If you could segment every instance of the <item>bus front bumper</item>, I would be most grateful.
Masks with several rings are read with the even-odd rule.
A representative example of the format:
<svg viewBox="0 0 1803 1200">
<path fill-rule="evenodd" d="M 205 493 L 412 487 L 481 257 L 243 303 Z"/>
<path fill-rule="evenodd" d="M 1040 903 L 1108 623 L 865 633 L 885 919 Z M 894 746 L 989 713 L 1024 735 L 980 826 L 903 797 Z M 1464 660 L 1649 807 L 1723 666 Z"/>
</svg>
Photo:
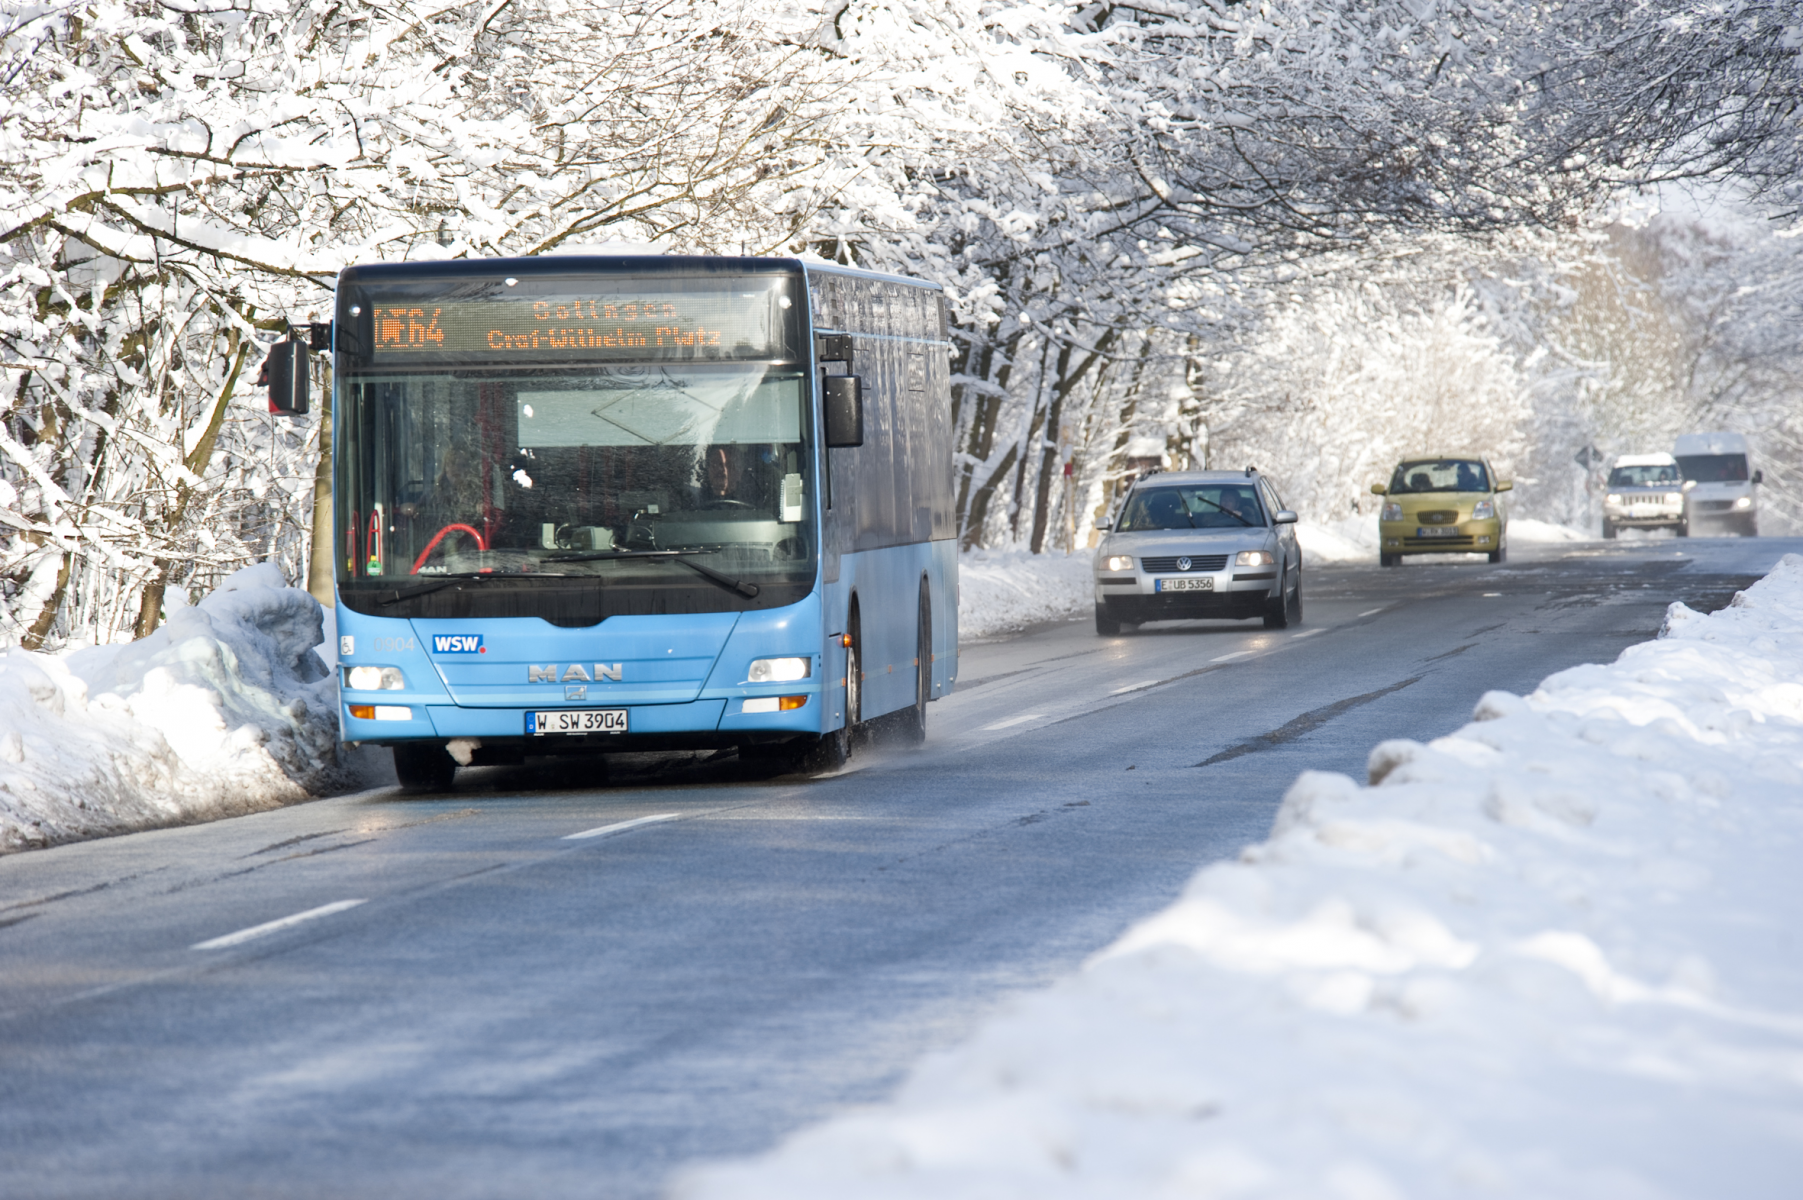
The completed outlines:
<svg viewBox="0 0 1803 1200">
<path fill-rule="evenodd" d="M 780 709 L 780 697 L 742 696 L 702 699 L 687 703 L 620 706 L 627 712 L 627 732 L 620 734 L 526 734 L 529 712 L 601 707 L 550 703 L 538 709 L 473 707 L 439 704 L 391 704 L 375 711 L 385 719 L 357 716 L 353 708 L 371 708 L 359 702 L 346 702 L 342 715 L 343 739 L 348 742 L 383 745 L 424 740 L 478 739 L 485 742 L 518 738 L 549 753 L 568 748 L 609 749 L 647 748 L 650 741 L 691 745 L 734 744 L 748 740 L 775 740 L 821 732 L 822 718 L 819 692 L 791 689 L 802 701 L 798 707 Z M 757 711 L 773 699 L 779 703 L 776 711 Z"/>
</svg>

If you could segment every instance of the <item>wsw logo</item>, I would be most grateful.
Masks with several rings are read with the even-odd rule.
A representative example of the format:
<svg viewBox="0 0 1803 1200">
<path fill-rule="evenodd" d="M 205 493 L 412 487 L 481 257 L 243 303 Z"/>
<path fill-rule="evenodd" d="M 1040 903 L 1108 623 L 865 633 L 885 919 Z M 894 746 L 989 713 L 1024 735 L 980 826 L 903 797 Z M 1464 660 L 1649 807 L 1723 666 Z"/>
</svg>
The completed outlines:
<svg viewBox="0 0 1803 1200">
<path fill-rule="evenodd" d="M 432 639 L 433 651 L 440 654 L 463 653 L 485 653 L 482 635 L 460 634 L 456 635 L 434 635 Z"/>
</svg>

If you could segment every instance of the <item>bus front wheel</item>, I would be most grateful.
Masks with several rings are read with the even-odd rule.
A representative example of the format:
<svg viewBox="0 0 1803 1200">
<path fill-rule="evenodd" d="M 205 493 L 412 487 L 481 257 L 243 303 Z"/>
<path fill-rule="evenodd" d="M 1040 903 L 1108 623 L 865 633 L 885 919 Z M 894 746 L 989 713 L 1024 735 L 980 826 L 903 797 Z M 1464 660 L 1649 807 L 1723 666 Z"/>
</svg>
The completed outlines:
<svg viewBox="0 0 1803 1200">
<path fill-rule="evenodd" d="M 441 744 L 434 742 L 397 745 L 393 747 L 394 766 L 397 778 L 404 790 L 411 792 L 441 792 L 451 790 L 458 764 Z"/>
<path fill-rule="evenodd" d="M 861 718 L 861 686 L 863 681 L 858 616 L 855 607 L 848 620 L 845 664 L 843 724 L 841 728 L 822 735 L 797 755 L 796 767 L 799 772 L 810 774 L 823 774 L 843 768 L 851 754 L 853 737 Z"/>
</svg>

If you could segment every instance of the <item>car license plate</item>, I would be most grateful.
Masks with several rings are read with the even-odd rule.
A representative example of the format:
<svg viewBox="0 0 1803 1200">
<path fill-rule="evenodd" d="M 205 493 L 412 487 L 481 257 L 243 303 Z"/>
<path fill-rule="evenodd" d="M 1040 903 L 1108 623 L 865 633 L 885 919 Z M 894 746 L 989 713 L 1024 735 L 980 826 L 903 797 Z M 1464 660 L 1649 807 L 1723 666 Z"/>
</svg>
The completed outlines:
<svg viewBox="0 0 1803 1200">
<path fill-rule="evenodd" d="M 1169 578 L 1159 578 L 1155 580 L 1155 592 L 1200 591 L 1214 591 L 1215 580 L 1209 575 L 1199 577 Z"/>
<path fill-rule="evenodd" d="M 1460 536 L 1460 532 L 1457 527 L 1418 527 L 1416 536 L 1423 539 L 1432 538 L 1447 538 Z"/>
<path fill-rule="evenodd" d="M 526 714 L 526 734 L 536 736 L 563 733 L 602 733 L 615 734 L 628 732 L 628 709 L 586 709 L 572 710 L 531 711 Z"/>
</svg>

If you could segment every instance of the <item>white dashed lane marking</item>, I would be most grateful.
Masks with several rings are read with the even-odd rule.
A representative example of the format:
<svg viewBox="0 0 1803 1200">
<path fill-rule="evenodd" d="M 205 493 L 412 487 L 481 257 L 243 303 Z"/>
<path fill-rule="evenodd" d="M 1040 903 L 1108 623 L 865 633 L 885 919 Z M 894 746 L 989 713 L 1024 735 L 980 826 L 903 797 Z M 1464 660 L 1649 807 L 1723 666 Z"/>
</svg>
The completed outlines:
<svg viewBox="0 0 1803 1200">
<path fill-rule="evenodd" d="M 1043 714 L 1031 713 L 1016 716 L 982 727 L 982 731 L 993 731 L 1007 728 L 1033 720 L 1040 719 Z"/>
<path fill-rule="evenodd" d="M 224 948 L 236 945 L 315 919 L 338 913 L 365 903 L 365 899 L 350 899 L 332 903 L 195 944 L 190 948 L 196 950 L 207 950 Z"/>
<path fill-rule="evenodd" d="M 637 818 L 579 832 L 564 836 L 562 840 L 580 840 L 601 837 L 649 824 L 675 819 L 682 814 L 676 813 L 666 813 Z"/>
</svg>

